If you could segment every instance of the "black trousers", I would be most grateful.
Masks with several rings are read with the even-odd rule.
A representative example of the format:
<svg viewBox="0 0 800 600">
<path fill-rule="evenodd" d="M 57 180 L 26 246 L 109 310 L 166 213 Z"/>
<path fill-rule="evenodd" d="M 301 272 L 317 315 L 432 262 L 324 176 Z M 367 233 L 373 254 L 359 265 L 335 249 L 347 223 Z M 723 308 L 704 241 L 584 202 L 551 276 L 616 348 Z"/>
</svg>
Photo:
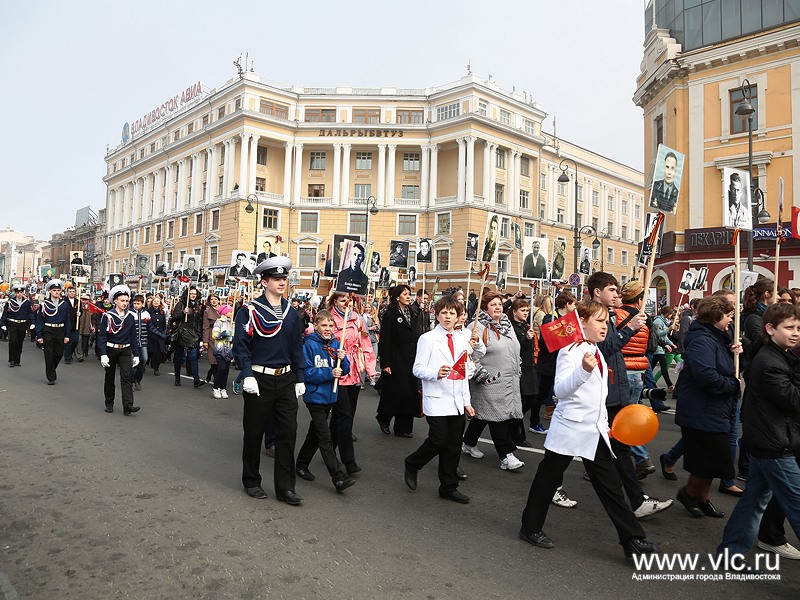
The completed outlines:
<svg viewBox="0 0 800 600">
<path fill-rule="evenodd" d="M 328 420 L 333 405 L 305 404 L 310 413 L 311 419 L 305 440 L 299 451 L 296 462 L 297 468 L 307 468 L 318 448 L 329 473 L 334 483 L 347 477 L 338 460 L 331 441 L 331 432 Z"/>
<path fill-rule="evenodd" d="M 294 491 L 296 478 L 294 457 L 297 426 L 297 411 L 298 405 L 294 387 L 296 380 L 294 373 L 289 372 L 279 376 L 273 376 L 260 373 L 253 373 L 259 388 L 260 396 L 243 391 L 244 402 L 243 421 L 243 447 L 242 458 L 243 462 L 242 481 L 245 487 L 261 486 L 261 476 L 259 471 L 262 442 L 268 417 L 273 416 L 276 429 L 274 476 L 275 493 L 281 495 L 287 491 Z"/>
<path fill-rule="evenodd" d="M 534 420 L 534 406 L 536 406 L 537 413 L 541 406 L 541 402 L 537 400 L 539 397 L 538 393 L 534 395 L 522 394 L 521 399 L 523 418 L 521 419 L 513 419 L 514 423 L 512 427 L 512 438 L 515 443 L 520 443 L 526 440 L 526 427 L 524 423 L 524 415 L 527 410 L 531 409 L 531 424 Z M 538 415 L 535 419 L 539 419 Z"/>
<path fill-rule="evenodd" d="M 515 425 L 516 420 L 512 419 L 499 422 L 486 421 L 473 417 L 468 424 L 462 441 L 469 446 L 475 446 L 487 423 L 498 455 L 501 460 L 508 454 L 517 449 L 512 438 L 512 430 Z"/>
<path fill-rule="evenodd" d="M 414 417 L 409 415 L 397 415 L 393 416 L 379 413 L 376 415 L 376 419 L 381 423 L 385 423 L 389 426 L 394 418 L 393 432 L 397 435 L 401 435 L 407 433 L 413 433 Z"/>
<path fill-rule="evenodd" d="M 616 529 L 621 544 L 633 538 L 646 538 L 645 533 L 625 499 L 618 471 L 614 464 L 615 461 L 602 438 L 599 439 L 594 461 L 583 458 L 583 464 L 590 478 L 594 490 Z M 530 489 L 527 503 L 522 516 L 522 529 L 528 533 L 534 533 L 542 531 L 553 495 L 563 482 L 563 474 L 572 461 L 572 457 L 545 450 L 545 455 L 538 468 Z"/>
<path fill-rule="evenodd" d="M 56 370 L 64 354 L 64 340 L 66 327 L 51 327 L 44 325 L 42 334 L 45 363 L 46 376 L 49 381 L 57 381 L 57 376 Z"/>
<path fill-rule="evenodd" d="M 333 448 L 338 449 L 341 460 L 345 465 L 355 461 L 354 445 L 352 440 L 353 418 L 353 406 L 357 403 L 361 388 L 356 385 L 343 386 L 339 384 L 337 394 L 337 401 L 333 406 L 331 420 L 331 439 Z"/>
<path fill-rule="evenodd" d="M 457 489 L 459 480 L 457 473 L 461 452 L 461 439 L 464 431 L 465 419 L 463 415 L 435 416 L 426 416 L 429 427 L 428 436 L 419 448 L 405 459 L 406 468 L 415 472 L 420 470 L 435 457 L 439 457 L 438 475 L 440 482 L 439 495 L 448 495 Z"/>
<path fill-rule="evenodd" d="M 113 407 L 115 396 L 115 383 L 117 367 L 119 367 L 120 375 L 120 381 L 123 409 L 124 411 L 128 411 L 133 405 L 133 395 L 132 384 L 133 380 L 132 355 L 130 348 L 115 348 L 107 347 L 106 352 L 110 362 L 109 367 L 105 368 L 104 389 L 105 405 L 108 407 Z"/>
<path fill-rule="evenodd" d="M 23 347 L 23 343 L 25 339 L 25 335 L 29 327 L 27 323 L 15 323 L 7 321 L 8 335 L 8 341 L 9 345 L 8 349 L 9 353 L 9 362 L 17 363 L 21 363 L 21 355 Z"/>
<path fill-rule="evenodd" d="M 612 437 L 611 442 L 611 446 L 616 457 L 615 464 L 621 481 L 631 506 L 635 510 L 639 508 L 644 500 L 644 496 L 641 484 L 638 479 L 635 470 L 633 457 L 629 446 L 622 443 Z M 621 410 L 622 406 L 615 406 L 613 407 L 607 407 L 609 425 L 611 425 L 617 413 Z"/>
</svg>

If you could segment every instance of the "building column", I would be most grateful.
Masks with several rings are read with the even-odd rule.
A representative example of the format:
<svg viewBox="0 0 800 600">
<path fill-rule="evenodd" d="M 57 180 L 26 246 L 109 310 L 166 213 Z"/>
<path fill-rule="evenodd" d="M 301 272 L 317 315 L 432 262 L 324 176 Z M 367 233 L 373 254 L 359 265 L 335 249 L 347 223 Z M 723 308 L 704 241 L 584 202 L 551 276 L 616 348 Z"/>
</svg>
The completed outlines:
<svg viewBox="0 0 800 600">
<path fill-rule="evenodd" d="M 496 179 L 497 171 L 495 166 L 496 164 L 496 155 L 498 148 L 498 144 L 492 142 L 490 149 L 490 160 L 489 195 L 487 206 L 494 207 L 495 205 L 495 197 Z"/>
<path fill-rule="evenodd" d="M 508 209 L 516 211 L 518 207 L 518 198 L 519 194 L 518 187 L 519 173 L 520 155 L 519 151 L 514 150 L 510 150 L 509 161 L 509 185 L 507 203 Z"/>
<path fill-rule="evenodd" d="M 142 211 L 141 178 L 137 177 L 133 180 L 132 200 L 130 214 L 130 220 L 131 224 L 140 220 L 141 219 Z"/>
<path fill-rule="evenodd" d="M 429 204 L 429 190 L 428 181 L 430 168 L 429 151 L 429 146 L 425 145 L 420 146 L 421 154 L 421 174 L 420 197 L 420 207 L 427 207 Z"/>
<path fill-rule="evenodd" d="M 386 188 L 385 192 L 386 204 L 388 206 L 393 206 L 395 203 L 395 190 L 396 184 L 395 180 L 396 158 L 396 144 L 388 144 L 388 162 L 386 170 Z"/>
<path fill-rule="evenodd" d="M 224 198 L 228 198 L 232 196 L 232 189 L 236 182 L 234 181 L 235 175 L 235 154 L 237 138 L 233 137 L 226 141 L 226 160 L 224 172 L 223 195 Z"/>
<path fill-rule="evenodd" d="M 285 151 L 284 162 L 283 189 L 283 201 L 287 203 L 289 202 L 291 192 L 292 172 L 292 144 L 289 142 L 285 142 L 284 147 Z"/>
<path fill-rule="evenodd" d="M 258 144 L 260 139 L 260 135 L 251 134 L 250 138 L 251 144 L 249 156 L 249 176 L 247 190 L 248 194 L 256 192 L 257 159 L 258 151 Z"/>
<path fill-rule="evenodd" d="M 177 205 L 178 210 L 183 210 L 186 206 L 186 166 L 187 158 L 183 158 L 178 161 L 178 177 L 177 188 L 178 192 Z"/>
<path fill-rule="evenodd" d="M 438 144 L 431 144 L 430 146 L 431 156 L 429 194 L 428 193 L 429 203 L 424 207 L 428 208 L 431 204 L 435 204 L 438 194 Z"/>
<path fill-rule="evenodd" d="M 252 136 L 247 133 L 240 134 L 241 140 L 241 144 L 239 170 L 239 176 L 238 180 L 240 196 L 246 197 L 249 193 L 248 188 L 248 157 L 249 143 Z"/>
<path fill-rule="evenodd" d="M 303 161 L 303 143 L 296 143 L 295 146 L 293 194 L 293 202 L 298 205 L 301 195 L 301 181 Z"/>
<path fill-rule="evenodd" d="M 333 162 L 333 177 L 332 202 L 332 206 L 338 206 L 340 203 L 341 175 L 341 156 L 342 144 L 333 144 L 334 155 Z"/>
<path fill-rule="evenodd" d="M 465 198 L 467 202 L 474 202 L 475 161 L 474 152 L 476 137 L 474 136 L 468 136 L 465 138 L 466 142 L 466 181 Z"/>
<path fill-rule="evenodd" d="M 224 157 L 224 163 L 222 163 L 223 179 L 223 185 L 222 198 L 227 198 L 228 190 L 230 186 L 230 183 L 228 174 L 231 160 L 230 155 L 231 154 L 230 147 L 230 140 L 224 140 L 223 145 L 222 152 L 224 156 L 221 155 L 221 161 Z"/>
<path fill-rule="evenodd" d="M 143 214 L 148 219 L 152 218 L 154 210 L 153 205 L 153 197 L 150 182 L 154 175 L 152 174 L 144 175 L 143 182 Z"/>
<path fill-rule="evenodd" d="M 492 143 L 488 141 L 484 141 L 483 170 L 483 190 L 484 204 L 488 205 L 490 201 L 490 196 L 491 192 L 490 187 L 491 180 L 490 173 L 493 166 L 491 161 L 492 151 Z"/>
<path fill-rule="evenodd" d="M 350 203 L 350 173 L 351 167 L 350 163 L 351 151 L 351 144 L 342 144 L 343 151 L 341 181 L 341 188 L 340 199 L 342 204 L 346 205 Z"/>
<path fill-rule="evenodd" d="M 167 213 L 167 207 L 172 205 L 174 192 L 173 185 L 174 176 L 173 173 L 174 166 L 171 164 L 165 166 L 164 172 L 165 192 L 164 212 Z"/>
<path fill-rule="evenodd" d="M 208 169 L 206 175 L 206 202 L 211 202 L 216 198 L 218 190 L 218 170 L 219 150 L 216 144 L 209 146 L 208 153 Z"/>
<path fill-rule="evenodd" d="M 466 178 L 465 167 L 465 163 L 466 145 L 465 138 L 457 138 L 458 148 L 457 179 L 457 192 L 456 197 L 458 203 L 463 203 L 465 198 L 465 182 Z"/>
<path fill-rule="evenodd" d="M 191 183 L 192 181 L 191 189 L 192 187 L 191 195 L 188 200 L 190 206 L 197 206 L 201 203 L 197 200 L 200 196 L 201 179 L 200 162 L 200 153 L 194 153 L 192 156 L 192 172 Z"/>
<path fill-rule="evenodd" d="M 378 163 L 377 196 L 377 201 L 380 206 L 385 206 L 385 198 L 386 168 L 385 169 L 386 148 L 386 144 L 378 144 Z"/>
</svg>

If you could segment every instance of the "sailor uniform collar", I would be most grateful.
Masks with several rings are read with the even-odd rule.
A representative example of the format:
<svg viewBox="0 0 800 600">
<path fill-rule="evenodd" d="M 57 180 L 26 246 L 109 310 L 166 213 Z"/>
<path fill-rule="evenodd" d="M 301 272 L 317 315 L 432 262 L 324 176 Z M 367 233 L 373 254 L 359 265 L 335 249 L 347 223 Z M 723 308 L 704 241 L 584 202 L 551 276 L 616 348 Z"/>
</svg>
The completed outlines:
<svg viewBox="0 0 800 600">
<path fill-rule="evenodd" d="M 56 315 L 61 305 L 65 301 L 59 300 L 55 304 L 52 299 L 48 298 L 43 300 L 41 304 L 41 310 L 44 316 L 51 317 Z"/>
<path fill-rule="evenodd" d="M 8 302 L 9 310 L 15 313 L 22 309 L 24 305 L 28 300 L 24 298 L 21 300 L 17 300 L 14 298 L 10 298 Z"/>
<path fill-rule="evenodd" d="M 281 298 L 281 310 L 278 314 L 264 296 L 253 299 L 246 307 L 250 316 L 245 326 L 245 332 L 252 337 L 255 333 L 261 337 L 270 338 L 278 334 L 282 327 L 285 318 L 288 313 L 287 305 Z"/>
<path fill-rule="evenodd" d="M 106 312 L 105 315 L 107 318 L 107 330 L 109 333 L 116 334 L 123 328 L 127 317 L 131 314 L 130 311 L 126 311 L 123 315 L 120 315 L 113 309 Z"/>
</svg>

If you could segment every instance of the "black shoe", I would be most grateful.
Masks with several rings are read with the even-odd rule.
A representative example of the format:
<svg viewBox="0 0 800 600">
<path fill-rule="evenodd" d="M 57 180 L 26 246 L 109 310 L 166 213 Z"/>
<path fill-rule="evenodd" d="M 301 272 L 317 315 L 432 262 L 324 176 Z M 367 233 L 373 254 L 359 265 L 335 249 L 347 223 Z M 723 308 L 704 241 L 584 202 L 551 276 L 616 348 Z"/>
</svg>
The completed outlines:
<svg viewBox="0 0 800 600">
<path fill-rule="evenodd" d="M 665 479 L 672 481 L 677 481 L 678 477 L 674 472 L 671 473 L 666 471 L 666 459 L 663 453 L 659 458 L 660 463 L 661 467 L 662 475 Z"/>
<path fill-rule="evenodd" d="M 302 504 L 302 498 L 293 491 L 287 491 L 282 494 L 277 496 L 277 499 L 286 503 L 292 506 L 298 506 Z"/>
<path fill-rule="evenodd" d="M 417 471 L 411 470 L 406 464 L 404 472 L 404 480 L 407 486 L 412 490 L 417 490 Z"/>
<path fill-rule="evenodd" d="M 686 509 L 693 517 L 698 518 L 704 516 L 704 512 L 699 508 L 697 499 L 689 495 L 685 487 L 682 487 L 677 494 L 678 501 L 682 503 Z"/>
<path fill-rule="evenodd" d="M 390 434 L 390 427 L 388 423 L 378 420 L 380 430 L 383 434 L 388 435 Z"/>
<path fill-rule="evenodd" d="M 727 488 L 720 484 L 718 490 L 720 493 L 730 495 L 736 497 L 742 497 L 744 492 L 743 490 L 736 490 L 729 488 Z"/>
<path fill-rule="evenodd" d="M 716 518 L 724 518 L 725 513 L 716 509 L 709 499 L 708 501 L 698 503 L 699 508 L 705 516 Z"/>
<path fill-rule="evenodd" d="M 13 361 L 9 361 L 8 365 L 11 369 L 12 368 L 16 365 L 15 364 Z"/>
<path fill-rule="evenodd" d="M 306 481 L 315 481 L 315 476 L 307 468 L 297 467 L 296 472 L 297 476 Z"/>
<path fill-rule="evenodd" d="M 113 413 L 113 405 L 106 405 L 104 410 L 105 410 L 106 413 Z"/>
<path fill-rule="evenodd" d="M 334 483 L 337 493 L 343 493 L 347 489 L 355 484 L 357 480 L 347 477 L 339 480 Z"/>
<path fill-rule="evenodd" d="M 658 413 L 667 411 L 671 410 L 671 407 L 665 404 L 660 405 L 655 407 L 651 407 L 654 413 Z"/>
<path fill-rule="evenodd" d="M 154 376 L 160 376 L 160 374 L 159 370 L 154 370 L 153 373 Z"/>
<path fill-rule="evenodd" d="M 199 388 L 207 384 L 206 383 L 204 380 L 200 380 L 194 383 L 194 388 Z"/>
<path fill-rule="evenodd" d="M 181 386 L 182 384 L 180 380 L 181 379 L 176 379 L 174 385 L 177 386 Z"/>
<path fill-rule="evenodd" d="M 457 468 L 457 476 L 459 480 L 466 480 L 469 476 L 462 470 L 460 466 L 458 467 Z"/>
<path fill-rule="evenodd" d="M 21 363 L 19 362 L 15 362 L 14 365 L 15 366 L 19 367 L 20 365 L 21 367 Z"/>
<path fill-rule="evenodd" d="M 266 493 L 261 486 L 252 486 L 254 487 L 245 488 L 247 494 L 252 497 L 258 499 L 265 499 L 268 497 Z"/>
<path fill-rule="evenodd" d="M 140 406 L 132 406 L 128 409 L 124 409 L 124 414 L 125 416 L 129 416 L 134 413 L 138 412 L 141 408 Z"/>
<path fill-rule="evenodd" d="M 352 475 L 361 471 L 362 470 L 360 466 L 354 461 L 350 461 L 352 462 L 345 463 L 345 467 L 349 475 Z"/>
<path fill-rule="evenodd" d="M 626 559 L 630 560 L 634 554 L 649 554 L 661 552 L 668 544 L 665 542 L 653 542 L 643 538 L 631 538 L 622 544 Z"/>
<path fill-rule="evenodd" d="M 440 498 L 450 500 L 460 504 L 467 504 L 470 502 L 470 498 L 457 490 L 453 491 L 453 492 L 445 494 L 440 494 Z"/>
<path fill-rule="evenodd" d="M 525 447 L 530 448 L 534 445 L 527 440 L 528 439 L 524 439 L 518 442 L 515 442 L 515 445 L 519 447 Z"/>
<path fill-rule="evenodd" d="M 133 381 L 133 386 L 132 386 L 134 391 L 141 391 L 141 386 L 140 382 L 135 381 L 134 383 Z"/>
<path fill-rule="evenodd" d="M 535 546 L 547 549 L 555 547 L 554 542 L 542 531 L 534 533 L 526 533 L 522 528 L 519 532 L 519 537 L 522 539 Z"/>
<path fill-rule="evenodd" d="M 55 385 L 55 380 L 48 380 L 47 385 L 51 385 L 49 386 Z"/>
</svg>

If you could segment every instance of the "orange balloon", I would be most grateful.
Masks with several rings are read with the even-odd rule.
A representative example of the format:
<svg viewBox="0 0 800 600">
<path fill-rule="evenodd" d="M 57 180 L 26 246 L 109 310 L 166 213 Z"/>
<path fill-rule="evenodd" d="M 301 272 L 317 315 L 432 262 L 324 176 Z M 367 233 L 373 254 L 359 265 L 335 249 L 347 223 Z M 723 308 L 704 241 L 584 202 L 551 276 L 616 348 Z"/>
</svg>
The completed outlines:
<svg viewBox="0 0 800 600">
<path fill-rule="evenodd" d="M 0 283 L 0 293 L 5 293 L 9 288 L 10 287 L 8 283 L 6 282 L 2 282 L 4 283 Z"/>
<path fill-rule="evenodd" d="M 611 428 L 611 436 L 624 444 L 631 446 L 638 446 L 646 444 L 653 440 L 659 430 L 659 424 L 657 416 L 652 409 L 641 404 L 632 404 L 621 409 L 614 419 Z"/>
</svg>

